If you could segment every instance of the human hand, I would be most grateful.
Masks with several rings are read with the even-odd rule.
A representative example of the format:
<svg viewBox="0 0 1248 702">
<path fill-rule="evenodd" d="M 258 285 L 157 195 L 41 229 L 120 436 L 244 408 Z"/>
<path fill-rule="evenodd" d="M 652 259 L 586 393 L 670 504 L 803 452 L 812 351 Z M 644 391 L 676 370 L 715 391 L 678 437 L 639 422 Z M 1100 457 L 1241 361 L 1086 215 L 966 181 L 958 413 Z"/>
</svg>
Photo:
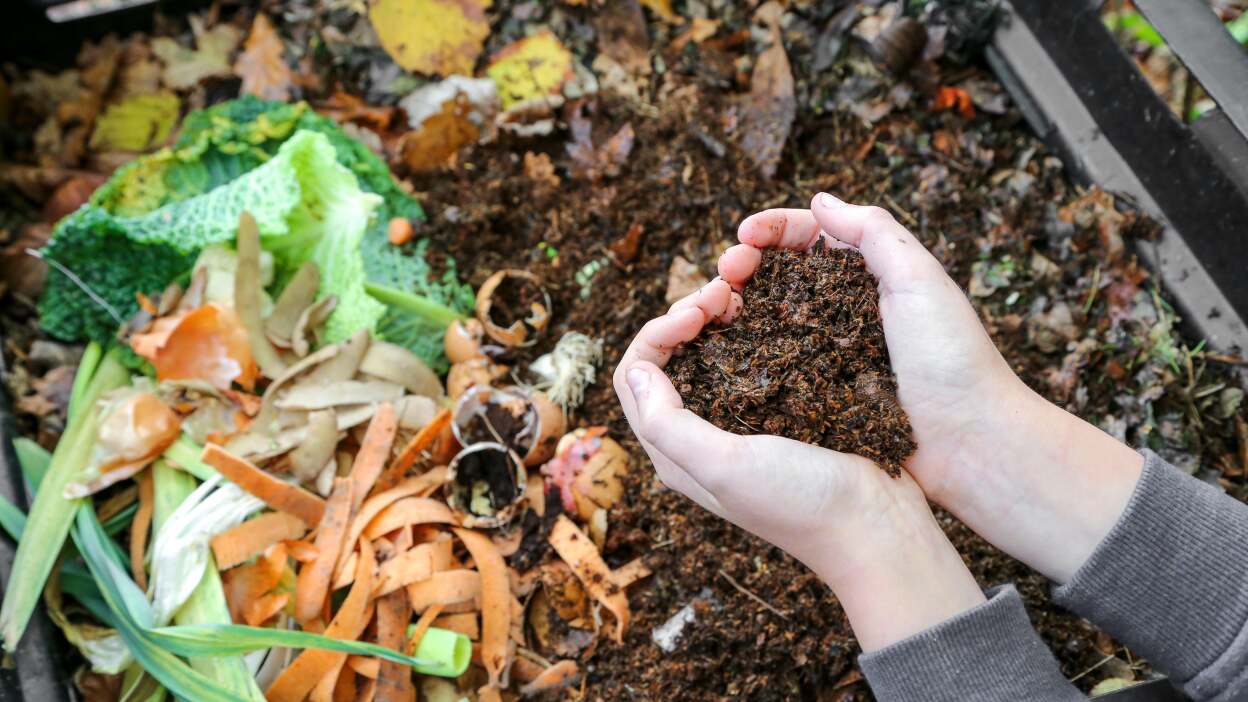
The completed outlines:
<svg viewBox="0 0 1248 702">
<path fill-rule="evenodd" d="M 720 430 L 682 407 L 681 397 L 661 369 L 677 346 L 692 339 L 710 322 L 730 320 L 740 308 L 741 298 L 720 279 L 675 304 L 667 314 L 648 323 L 632 342 L 615 372 L 614 385 L 628 420 L 665 484 L 685 494 L 706 509 L 766 539 L 800 559 L 830 585 L 842 603 L 864 650 L 873 650 L 905 638 L 983 602 L 983 594 L 934 519 L 920 487 L 906 474 L 895 480 L 866 459 L 775 436 L 742 436 Z"/>
<path fill-rule="evenodd" d="M 741 244 L 726 251 L 718 263 L 721 278 L 740 291 L 759 265 L 764 247 L 804 250 L 822 239 L 834 245 L 856 247 L 863 255 L 868 269 L 879 281 L 880 311 L 891 362 L 898 379 L 898 398 L 909 415 L 918 447 L 905 466 L 927 494 L 990 541 L 1059 582 L 1066 582 L 1117 520 L 1138 478 L 1141 460 L 1136 453 L 1096 429 L 1040 398 L 1016 377 L 988 337 L 970 303 L 935 258 L 882 208 L 848 205 L 826 193 L 814 197 L 810 210 L 772 209 L 750 216 L 737 231 Z"/>
</svg>

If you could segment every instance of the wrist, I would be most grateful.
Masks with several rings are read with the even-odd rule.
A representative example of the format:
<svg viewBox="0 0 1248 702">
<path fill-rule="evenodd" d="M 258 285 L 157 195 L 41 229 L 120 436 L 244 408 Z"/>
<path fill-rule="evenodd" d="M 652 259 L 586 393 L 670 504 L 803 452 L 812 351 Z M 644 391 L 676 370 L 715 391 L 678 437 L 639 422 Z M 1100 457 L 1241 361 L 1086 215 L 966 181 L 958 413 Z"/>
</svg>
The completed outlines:
<svg viewBox="0 0 1248 702">
<path fill-rule="evenodd" d="M 985 422 L 988 430 L 968 444 L 945 473 L 959 478 L 947 481 L 933 498 L 987 540 L 1060 584 L 1068 582 L 1118 520 L 1132 493 L 1142 468 L 1142 456 L 1104 432 L 1051 403 L 1016 379 L 1008 391 L 1000 393 Z"/>
<path fill-rule="evenodd" d="M 838 598 L 864 651 L 877 650 L 919 633 L 985 602 L 984 594 L 920 496 L 914 505 L 901 504 L 886 517 L 861 526 L 853 533 L 841 532 L 834 547 L 824 548 L 822 561 L 813 568 Z"/>
</svg>

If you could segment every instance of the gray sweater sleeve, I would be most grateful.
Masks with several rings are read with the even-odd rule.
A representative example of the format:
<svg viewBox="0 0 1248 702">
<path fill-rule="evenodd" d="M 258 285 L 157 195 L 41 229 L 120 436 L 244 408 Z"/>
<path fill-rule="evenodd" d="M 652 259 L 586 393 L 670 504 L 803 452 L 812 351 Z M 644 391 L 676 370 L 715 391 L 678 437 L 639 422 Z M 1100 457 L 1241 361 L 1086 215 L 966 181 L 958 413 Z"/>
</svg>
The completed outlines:
<svg viewBox="0 0 1248 702">
<path fill-rule="evenodd" d="M 1248 699 L 1248 507 L 1215 488 L 1177 470 L 1147 450 L 1143 473 L 1121 518 L 1067 585 L 1055 588 L 1055 601 L 1094 622 L 1167 675 L 1197 702 L 1218 702 Z"/>
<path fill-rule="evenodd" d="M 860 656 L 859 665 L 878 700 L 882 702 L 997 702 L 1001 700 L 1047 702 L 1082 702 L 1087 698 L 1065 679 L 1051 653 L 1033 629 L 1017 592 L 1012 585 L 988 590 L 988 602 L 888 647 Z"/>
</svg>

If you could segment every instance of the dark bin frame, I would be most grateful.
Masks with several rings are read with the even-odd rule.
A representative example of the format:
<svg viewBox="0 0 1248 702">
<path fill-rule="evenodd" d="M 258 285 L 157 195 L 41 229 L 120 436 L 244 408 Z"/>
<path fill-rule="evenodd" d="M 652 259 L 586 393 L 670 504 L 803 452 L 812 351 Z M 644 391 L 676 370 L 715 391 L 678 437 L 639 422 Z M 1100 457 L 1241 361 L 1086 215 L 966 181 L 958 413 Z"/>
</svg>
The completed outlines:
<svg viewBox="0 0 1248 702">
<path fill-rule="evenodd" d="M 1133 0 L 1220 107 L 1188 126 L 1173 117 L 1102 24 L 1097 0 L 1002 0 L 1006 18 L 986 56 L 1037 134 L 1059 153 L 1076 179 L 1123 194 L 1167 225 L 1160 241 L 1137 250 L 1174 296 L 1188 329 L 1225 352 L 1248 352 L 1248 262 L 1243 254 L 1248 218 L 1248 92 L 1242 89 L 1248 77 L 1248 53 L 1235 44 L 1201 0 Z M 9 1 L 0 13 L 0 42 L 9 54 L 55 61 L 85 37 L 140 27 L 149 22 L 153 5 L 59 27 L 46 21 L 42 11 L 59 0 Z M 0 702 L 67 702 L 74 698 L 59 635 L 40 608 L 14 656 L 16 668 L 0 669 Z M 15 429 L 7 398 L 0 396 L 0 494 L 21 506 L 29 505 L 11 441 Z M 1166 702 L 1185 699 L 1161 679 L 1100 698 L 1117 702 Z M 0 539 L 0 580 L 8 581 L 15 547 L 8 539 Z M 159 5 L 163 11 L 180 12 L 204 3 L 200 0 L 167 0 Z"/>
</svg>

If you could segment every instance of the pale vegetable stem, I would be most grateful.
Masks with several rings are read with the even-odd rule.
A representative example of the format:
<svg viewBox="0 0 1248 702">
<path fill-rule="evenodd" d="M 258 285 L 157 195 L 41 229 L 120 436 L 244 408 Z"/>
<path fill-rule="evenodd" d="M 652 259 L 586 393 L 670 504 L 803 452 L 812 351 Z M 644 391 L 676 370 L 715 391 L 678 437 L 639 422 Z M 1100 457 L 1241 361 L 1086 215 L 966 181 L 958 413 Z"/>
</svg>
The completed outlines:
<svg viewBox="0 0 1248 702">
<path fill-rule="evenodd" d="M 210 553 L 207 567 L 199 584 L 190 597 L 174 617 L 175 623 L 181 625 L 208 624 L 230 624 L 231 620 L 220 577 L 213 558 Z M 192 668 L 226 688 L 248 699 L 263 700 L 263 695 L 240 655 L 190 658 L 189 663 Z M 168 518 L 196 487 L 196 481 L 192 476 L 169 465 L 162 460 L 152 466 L 155 485 L 155 502 L 153 532 L 157 534 Z"/>
<path fill-rule="evenodd" d="M 75 389 L 81 390 L 72 397 L 72 418 L 54 452 L 50 466 L 40 485 L 15 557 L 11 576 L 0 611 L 0 632 L 3 636 L 5 649 L 11 652 L 16 649 L 64 543 L 82 499 L 67 500 L 63 495 L 65 488 L 89 462 L 100 419 L 97 402 L 102 395 L 128 382 L 130 374 L 118 359 L 119 351 L 110 349 L 93 369 L 88 365 L 100 352 L 93 343 L 84 356 L 79 375 L 94 373 L 88 382 L 75 378 Z"/>
<path fill-rule="evenodd" d="M 399 290 L 366 282 L 365 289 L 368 294 L 381 302 L 417 315 L 445 327 L 457 320 L 465 319 L 464 315 L 425 297 Z"/>
</svg>

